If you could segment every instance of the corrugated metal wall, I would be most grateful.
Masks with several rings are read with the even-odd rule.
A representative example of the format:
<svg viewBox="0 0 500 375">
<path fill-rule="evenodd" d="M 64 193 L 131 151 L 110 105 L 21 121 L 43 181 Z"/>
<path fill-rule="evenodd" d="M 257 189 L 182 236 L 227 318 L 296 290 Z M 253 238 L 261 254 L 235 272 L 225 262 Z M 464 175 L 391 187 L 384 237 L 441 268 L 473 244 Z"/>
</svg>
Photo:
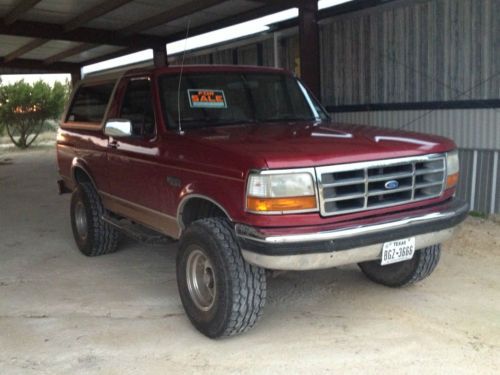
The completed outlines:
<svg viewBox="0 0 500 375">
<path fill-rule="evenodd" d="M 274 44 L 272 34 L 265 39 L 254 43 L 234 47 L 225 48 L 221 47 L 214 49 L 210 49 L 203 51 L 199 51 L 195 53 L 187 53 L 185 57 L 185 64 L 234 64 L 235 54 L 239 65 L 259 65 L 258 49 L 261 48 L 262 54 L 262 65 L 267 66 L 274 66 Z M 169 59 L 169 64 L 180 64 L 182 60 L 182 55 L 177 55 Z M 281 47 L 282 51 L 286 51 L 288 49 L 288 45 Z"/>
<path fill-rule="evenodd" d="M 460 152 L 460 167 L 461 175 L 457 191 L 457 195 L 470 203 L 471 210 L 486 213 L 500 213 L 500 184 L 498 160 L 498 151 L 482 151 L 462 149 Z"/>
<path fill-rule="evenodd" d="M 321 29 L 322 73 L 322 99 L 330 105 L 440 101 L 471 99 L 496 99 L 500 97 L 500 0 L 428 0 L 424 1 L 402 1 L 363 11 L 331 18 L 325 21 Z"/>
<path fill-rule="evenodd" d="M 458 146 L 462 148 L 477 149 L 500 150 L 500 109 L 462 109 L 458 110 L 407 110 L 354 112 L 332 113 L 334 120 L 341 122 L 364 124 L 435 134 L 440 135 L 454 139 Z"/>
<path fill-rule="evenodd" d="M 340 105 L 494 99 L 500 99 L 500 0 L 428 0 L 424 1 L 400 1 L 379 8 L 331 18 L 325 21 L 321 28 L 322 64 L 322 99 L 326 105 Z M 333 118 L 339 122 L 358 123 L 436 134 L 454 139 L 460 148 L 461 160 L 461 180 L 457 194 L 472 203 L 472 210 L 488 213 L 500 213 L 500 187 L 498 155 L 500 148 L 500 108 L 480 109 L 437 110 L 403 110 L 332 113 Z"/>
</svg>

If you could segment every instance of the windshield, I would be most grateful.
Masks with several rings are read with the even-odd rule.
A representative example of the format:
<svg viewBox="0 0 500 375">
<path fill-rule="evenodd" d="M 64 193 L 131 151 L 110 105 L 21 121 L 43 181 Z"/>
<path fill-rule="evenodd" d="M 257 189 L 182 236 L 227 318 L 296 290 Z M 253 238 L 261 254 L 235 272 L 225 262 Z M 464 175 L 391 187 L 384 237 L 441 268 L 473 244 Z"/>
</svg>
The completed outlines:
<svg viewBox="0 0 500 375">
<path fill-rule="evenodd" d="M 182 129 L 188 128 L 227 125 L 241 123 L 291 121 L 319 121 L 328 119 L 328 115 L 299 81 L 292 77 L 284 74 L 254 73 L 234 73 L 213 72 L 209 73 L 189 73 L 183 75 L 179 89 L 179 75 L 165 75 L 160 78 L 160 87 L 163 110 L 170 128 L 178 128 L 179 110 Z"/>
</svg>

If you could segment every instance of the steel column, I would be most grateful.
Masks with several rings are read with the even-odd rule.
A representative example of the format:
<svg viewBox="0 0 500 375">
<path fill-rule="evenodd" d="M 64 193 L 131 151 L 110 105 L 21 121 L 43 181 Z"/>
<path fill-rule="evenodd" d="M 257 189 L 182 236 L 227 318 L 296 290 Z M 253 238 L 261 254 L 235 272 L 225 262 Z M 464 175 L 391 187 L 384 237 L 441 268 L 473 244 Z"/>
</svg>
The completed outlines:
<svg viewBox="0 0 500 375">
<path fill-rule="evenodd" d="M 166 47 L 165 45 L 161 45 L 154 48 L 153 49 L 153 58 L 154 66 L 158 68 L 167 66 L 168 64 L 167 56 Z"/>
<path fill-rule="evenodd" d="M 75 87 L 76 83 L 81 80 L 81 69 L 79 69 L 71 72 L 71 83 L 72 87 Z"/>
<path fill-rule="evenodd" d="M 299 6 L 299 32 L 300 54 L 300 66 L 301 78 L 317 98 L 320 98 L 320 52 L 319 37 L 318 14 L 318 4 L 317 0 L 303 0 Z"/>
</svg>

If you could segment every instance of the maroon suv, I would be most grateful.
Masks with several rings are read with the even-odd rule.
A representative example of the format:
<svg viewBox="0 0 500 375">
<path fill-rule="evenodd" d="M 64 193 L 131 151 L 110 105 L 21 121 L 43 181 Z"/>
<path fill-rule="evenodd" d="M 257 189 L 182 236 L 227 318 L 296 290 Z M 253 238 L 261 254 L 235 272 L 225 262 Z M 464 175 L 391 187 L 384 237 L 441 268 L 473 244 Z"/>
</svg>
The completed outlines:
<svg viewBox="0 0 500 375">
<path fill-rule="evenodd" d="M 459 168 L 456 144 L 441 137 L 355 125 L 332 123 L 328 114 L 302 83 L 286 71 L 267 68 L 224 66 L 190 66 L 135 70 L 85 79 L 77 85 L 61 124 L 57 145 L 61 192 L 72 192 L 71 221 L 75 240 L 82 253 L 90 257 L 116 251 L 120 233 L 124 232 L 146 241 L 167 237 L 180 240 L 177 258 L 177 278 L 180 295 L 187 315 L 198 330 L 210 337 L 228 336 L 244 332 L 255 324 L 261 316 L 266 296 L 266 270 L 312 270 L 357 263 L 369 279 L 387 286 L 404 286 L 423 279 L 433 271 L 440 257 L 440 243 L 452 235 L 454 227 L 466 217 L 468 205 L 454 197 Z"/>
</svg>

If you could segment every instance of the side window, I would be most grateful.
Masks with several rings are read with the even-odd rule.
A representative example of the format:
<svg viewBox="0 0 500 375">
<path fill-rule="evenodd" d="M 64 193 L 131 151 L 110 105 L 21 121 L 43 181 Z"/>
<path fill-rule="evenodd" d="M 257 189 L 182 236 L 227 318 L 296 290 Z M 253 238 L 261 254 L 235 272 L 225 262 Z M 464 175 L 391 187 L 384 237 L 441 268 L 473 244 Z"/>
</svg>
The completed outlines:
<svg viewBox="0 0 500 375">
<path fill-rule="evenodd" d="M 102 121 L 106 111 L 107 106 L 115 84 L 114 82 L 109 82 L 103 84 L 83 86 L 80 86 L 75 95 L 67 116 L 66 121 L 78 122 L 99 123 Z"/>
<path fill-rule="evenodd" d="M 134 136 L 151 137 L 155 135 L 155 124 L 154 113 L 151 94 L 151 84 L 150 80 L 141 78 L 142 79 L 134 79 L 130 80 L 127 86 L 125 94 L 123 98 L 122 105 L 120 113 L 120 117 L 131 121 L 133 134 Z"/>
</svg>

